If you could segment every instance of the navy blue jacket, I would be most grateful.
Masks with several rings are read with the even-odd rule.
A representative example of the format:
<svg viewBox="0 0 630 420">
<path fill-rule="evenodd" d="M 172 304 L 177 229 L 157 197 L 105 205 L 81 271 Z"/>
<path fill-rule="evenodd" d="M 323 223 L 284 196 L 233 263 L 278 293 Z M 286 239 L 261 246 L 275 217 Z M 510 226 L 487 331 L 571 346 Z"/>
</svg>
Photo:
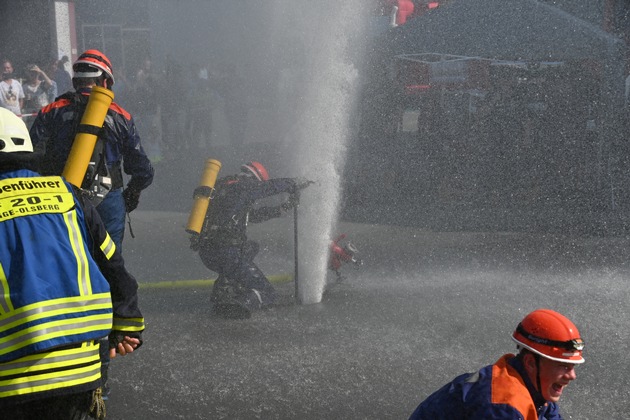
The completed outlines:
<svg viewBox="0 0 630 420">
<path fill-rule="evenodd" d="M 282 193 L 293 193 L 295 189 L 295 181 L 291 178 L 279 178 L 262 181 L 246 176 L 232 176 L 220 179 L 216 184 L 216 190 L 215 197 L 211 200 L 207 214 L 201 240 L 212 247 L 233 246 L 238 246 L 247 239 L 246 234 L 247 223 L 257 223 L 281 216 L 281 207 L 254 207 L 257 200 Z"/>
<path fill-rule="evenodd" d="M 420 404 L 411 416 L 409 420 L 495 419 L 516 420 L 562 420 L 557 404 L 545 401 L 533 385 L 525 372 L 521 362 L 511 354 L 505 354 L 495 364 L 487 366 L 476 372 L 461 375 L 435 392 Z"/>
<path fill-rule="evenodd" d="M 74 92 L 68 92 L 60 97 L 54 102 L 40 110 L 30 130 L 30 134 L 34 147 L 38 150 L 46 150 L 40 173 L 44 175 L 60 175 L 63 171 L 65 164 L 73 143 L 79 118 L 87 102 L 86 100 L 77 100 Z M 113 179 L 116 179 L 114 172 L 120 173 L 121 167 L 130 177 L 127 187 L 139 191 L 148 187 L 153 181 L 154 170 L 142 147 L 132 116 L 116 103 L 111 103 L 104 124 L 104 132 L 100 137 L 105 139 L 105 150 L 106 162 Z M 80 89 L 78 92 L 87 98 L 90 93 L 90 89 Z M 118 188 L 123 186 L 114 184 L 113 188 Z"/>
<path fill-rule="evenodd" d="M 126 271 L 122 257 L 111 239 L 92 204 L 59 176 L 43 177 L 27 169 L 0 172 L 0 278 L 3 292 L 0 296 L 0 374 L 0 407 L 20 402 L 95 389 L 99 383 L 101 368 L 98 340 L 108 335 L 117 342 L 121 336 L 141 337 L 144 326 L 144 319 L 138 307 L 137 281 Z"/>
</svg>

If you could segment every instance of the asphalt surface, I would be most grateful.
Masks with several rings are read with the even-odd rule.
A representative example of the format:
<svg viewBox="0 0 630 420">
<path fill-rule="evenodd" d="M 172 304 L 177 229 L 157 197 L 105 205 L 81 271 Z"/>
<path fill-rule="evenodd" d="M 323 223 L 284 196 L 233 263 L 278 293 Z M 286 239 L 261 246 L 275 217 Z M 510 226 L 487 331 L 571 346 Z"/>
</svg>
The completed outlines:
<svg viewBox="0 0 630 420">
<path fill-rule="evenodd" d="M 135 238 L 126 237 L 124 253 L 129 268 L 141 284 L 140 301 L 147 324 L 144 346 L 131 356 L 114 359 L 110 369 L 112 391 L 108 406 L 108 419 L 406 419 L 423 398 L 458 374 L 474 371 L 515 349 L 509 335 L 524 315 L 537 308 L 548 307 L 563 313 L 575 322 L 586 341 L 585 364 L 577 368 L 578 379 L 566 389 L 560 403 L 565 419 L 628 419 L 630 395 L 625 349 L 629 340 L 630 239 L 623 237 L 498 232 L 490 233 L 435 232 L 428 230 L 381 225 L 341 223 L 341 230 L 348 233 L 359 249 L 365 264 L 357 269 L 345 267 L 346 281 L 331 285 L 320 304 L 295 305 L 292 282 L 276 283 L 282 298 L 279 305 L 241 321 L 220 319 L 211 312 L 209 281 L 215 277 L 188 247 L 185 212 L 136 211 L 131 215 Z M 292 222 L 290 216 L 251 227 L 250 237 L 262 243 L 258 263 L 265 273 L 281 280 L 292 273 Z"/>
</svg>

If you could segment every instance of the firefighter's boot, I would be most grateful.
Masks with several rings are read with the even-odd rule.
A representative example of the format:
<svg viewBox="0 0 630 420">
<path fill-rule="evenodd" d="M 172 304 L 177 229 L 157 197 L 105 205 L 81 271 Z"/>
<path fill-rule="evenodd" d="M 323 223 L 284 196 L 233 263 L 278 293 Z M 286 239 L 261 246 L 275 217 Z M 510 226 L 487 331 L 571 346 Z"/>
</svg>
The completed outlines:
<svg viewBox="0 0 630 420">
<path fill-rule="evenodd" d="M 213 305 L 228 301 L 235 296 L 235 287 L 232 283 L 226 276 L 220 276 L 215 282 L 211 293 L 210 300 Z"/>
<path fill-rule="evenodd" d="M 260 292 L 254 289 L 250 289 L 250 290 L 240 294 L 226 301 L 223 301 L 215 305 L 215 312 L 221 317 L 229 319 L 247 319 L 251 317 L 251 313 L 262 308 L 262 298 Z"/>
</svg>

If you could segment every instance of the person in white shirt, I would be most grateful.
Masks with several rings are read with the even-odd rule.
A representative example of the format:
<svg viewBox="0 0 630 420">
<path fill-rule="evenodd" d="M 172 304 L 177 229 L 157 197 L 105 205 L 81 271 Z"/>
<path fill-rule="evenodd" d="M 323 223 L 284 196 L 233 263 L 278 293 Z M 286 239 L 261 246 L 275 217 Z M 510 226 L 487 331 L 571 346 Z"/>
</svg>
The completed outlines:
<svg viewBox="0 0 630 420">
<path fill-rule="evenodd" d="M 21 115 L 24 98 L 25 96 L 20 82 L 14 78 L 12 62 L 8 60 L 3 60 L 2 65 L 2 79 L 0 82 L 0 106 L 10 110 L 17 115 Z"/>
</svg>

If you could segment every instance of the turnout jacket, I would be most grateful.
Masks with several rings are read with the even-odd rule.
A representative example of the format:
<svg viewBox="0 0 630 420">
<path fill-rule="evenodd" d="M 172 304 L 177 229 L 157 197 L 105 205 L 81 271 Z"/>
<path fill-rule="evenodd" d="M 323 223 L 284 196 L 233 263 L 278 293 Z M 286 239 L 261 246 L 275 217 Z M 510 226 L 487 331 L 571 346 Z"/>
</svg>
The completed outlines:
<svg viewBox="0 0 630 420">
<path fill-rule="evenodd" d="M 419 405 L 411 416 L 409 420 L 493 419 L 550 420 L 562 420 L 557 403 L 545 401 L 541 395 L 534 387 L 525 372 L 521 362 L 512 354 L 505 354 L 495 364 L 487 366 L 475 373 L 469 373 L 461 375 L 435 392 Z"/>
<path fill-rule="evenodd" d="M 137 282 L 125 269 L 123 259 L 106 231 L 93 205 L 59 176 L 42 176 L 25 168 L 20 170 L 0 173 L 0 311 L 0 407 L 14 403 L 94 389 L 99 385 L 101 366 L 97 340 L 108 335 L 114 343 L 123 335 L 140 338 L 145 323 L 137 302 Z"/>
<path fill-rule="evenodd" d="M 201 239 L 211 248 L 233 246 L 239 246 L 247 240 L 246 231 L 248 222 L 259 223 L 280 216 L 282 212 L 280 206 L 270 207 L 265 206 L 259 207 L 254 207 L 257 200 L 282 193 L 295 193 L 295 180 L 291 178 L 278 178 L 265 181 L 260 181 L 247 176 L 230 176 L 221 179 L 215 184 L 216 192 L 207 212 Z"/>
<path fill-rule="evenodd" d="M 76 92 L 68 92 L 61 96 L 54 102 L 41 109 L 31 127 L 30 134 L 33 145 L 37 150 L 46 150 L 40 172 L 44 175 L 58 175 L 62 173 L 76 134 L 78 126 L 92 89 L 84 88 Z M 107 112 L 102 132 L 98 137 L 105 140 L 105 156 L 106 164 L 112 177 L 113 189 L 122 187 L 122 176 L 121 167 L 130 177 L 127 187 L 139 191 L 148 187 L 153 181 L 154 170 L 141 145 L 140 139 L 132 116 L 113 101 Z"/>
</svg>

